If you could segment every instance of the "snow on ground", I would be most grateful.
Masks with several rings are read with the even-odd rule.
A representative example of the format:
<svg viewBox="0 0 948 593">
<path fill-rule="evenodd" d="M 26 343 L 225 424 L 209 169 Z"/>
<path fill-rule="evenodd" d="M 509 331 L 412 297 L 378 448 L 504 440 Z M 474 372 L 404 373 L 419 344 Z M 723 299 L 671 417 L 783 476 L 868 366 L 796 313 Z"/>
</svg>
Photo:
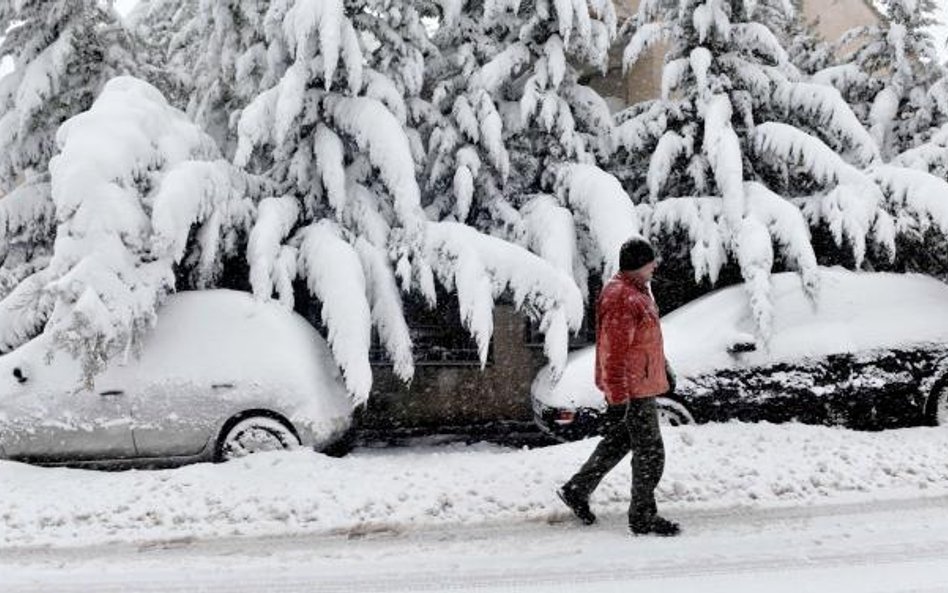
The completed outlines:
<svg viewBox="0 0 948 593">
<path fill-rule="evenodd" d="M 595 439 L 539 449 L 517 450 L 485 445 L 373 450 L 364 448 L 341 460 L 306 451 L 261 454 L 221 465 L 200 464 L 171 470 L 110 472 L 39 467 L 0 461 L 0 549 L 42 545 L 81 546 L 110 542 L 142 542 L 182 538 L 208 538 L 247 535 L 352 534 L 566 519 L 564 510 L 553 489 L 579 467 L 596 443 Z M 658 492 L 659 504 L 671 514 L 700 509 L 762 508 L 839 502 L 945 496 L 948 490 L 948 431 L 936 428 L 917 428 L 871 433 L 808 425 L 731 424 L 666 428 L 667 470 Z M 625 461 L 608 477 L 592 499 L 595 511 L 621 517 L 628 501 L 629 467 Z"/>
</svg>

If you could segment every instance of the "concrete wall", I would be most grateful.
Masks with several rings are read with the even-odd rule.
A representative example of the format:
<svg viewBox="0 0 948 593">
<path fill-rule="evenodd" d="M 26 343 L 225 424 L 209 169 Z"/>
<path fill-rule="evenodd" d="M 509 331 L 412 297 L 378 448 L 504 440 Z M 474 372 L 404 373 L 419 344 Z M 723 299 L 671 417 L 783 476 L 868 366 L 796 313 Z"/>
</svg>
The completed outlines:
<svg viewBox="0 0 948 593">
<path fill-rule="evenodd" d="M 487 426 L 494 422 L 501 431 L 504 423 L 529 423 L 533 420 L 529 388 L 538 369 L 546 363 L 541 344 L 529 345 L 525 339 L 528 321 L 510 305 L 498 305 L 494 310 L 494 326 L 491 361 L 482 372 L 478 364 L 429 364 L 416 366 L 415 375 L 410 386 L 406 386 L 393 373 L 390 365 L 373 365 L 373 388 L 362 427 L 370 431 L 417 433 L 433 432 L 458 427 Z"/>
<path fill-rule="evenodd" d="M 804 13 L 809 21 L 817 20 L 817 28 L 823 38 L 833 41 L 837 40 L 847 31 L 852 28 L 877 23 L 878 15 L 866 0 L 804 0 Z"/>
<path fill-rule="evenodd" d="M 621 71 L 622 48 L 617 48 L 611 53 L 610 70 L 606 76 L 594 76 L 589 84 L 604 96 L 612 98 L 611 103 L 617 105 L 622 104 L 629 105 L 640 101 L 658 97 L 660 93 L 662 70 L 666 48 L 659 45 L 647 53 L 625 77 Z M 877 21 L 878 15 L 867 0 L 804 0 L 804 13 L 808 20 L 817 20 L 817 29 L 824 38 L 835 41 L 846 31 L 852 28 L 871 24 Z M 620 21 L 638 9 L 639 0 L 616 0 Z"/>
</svg>

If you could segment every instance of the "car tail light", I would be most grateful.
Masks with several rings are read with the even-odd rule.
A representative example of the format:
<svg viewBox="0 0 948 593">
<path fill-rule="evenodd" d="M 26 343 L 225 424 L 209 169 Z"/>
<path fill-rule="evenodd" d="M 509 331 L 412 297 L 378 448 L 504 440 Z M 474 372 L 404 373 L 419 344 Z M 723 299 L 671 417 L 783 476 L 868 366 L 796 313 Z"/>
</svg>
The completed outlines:
<svg viewBox="0 0 948 593">
<path fill-rule="evenodd" d="M 570 410 L 557 410 L 555 414 L 554 421 L 555 423 L 563 425 L 564 424 L 569 424 L 573 422 L 575 418 L 575 412 Z"/>
</svg>

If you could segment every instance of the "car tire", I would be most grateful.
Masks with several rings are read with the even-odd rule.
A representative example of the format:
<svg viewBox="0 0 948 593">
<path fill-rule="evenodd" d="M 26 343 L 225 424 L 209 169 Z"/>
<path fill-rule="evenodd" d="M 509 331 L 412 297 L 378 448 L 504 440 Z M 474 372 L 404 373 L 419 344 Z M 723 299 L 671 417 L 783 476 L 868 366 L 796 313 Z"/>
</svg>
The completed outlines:
<svg viewBox="0 0 948 593">
<path fill-rule="evenodd" d="M 241 418 L 224 429 L 217 445 L 215 457 L 216 461 L 221 462 L 241 458 L 254 453 L 268 451 L 293 449 L 301 445 L 299 438 L 288 424 L 278 419 L 269 416 L 259 415 L 254 415 Z"/>
<path fill-rule="evenodd" d="M 943 380 L 938 383 L 929 396 L 927 404 L 927 412 L 930 423 L 934 426 L 948 426 L 948 380 Z"/>
<path fill-rule="evenodd" d="M 667 397 L 660 396 L 656 398 L 656 403 L 658 408 L 660 424 L 667 426 L 678 426 L 694 424 L 695 420 L 690 411 L 682 402 Z"/>
</svg>

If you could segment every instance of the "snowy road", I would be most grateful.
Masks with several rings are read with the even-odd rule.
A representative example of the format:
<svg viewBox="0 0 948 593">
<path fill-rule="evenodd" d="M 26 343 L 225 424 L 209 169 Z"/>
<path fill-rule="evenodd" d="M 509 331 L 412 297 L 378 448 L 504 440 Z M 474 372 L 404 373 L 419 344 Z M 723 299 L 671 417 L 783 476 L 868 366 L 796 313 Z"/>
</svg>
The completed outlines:
<svg viewBox="0 0 948 593">
<path fill-rule="evenodd" d="M 686 527 L 684 535 L 678 539 L 630 538 L 625 535 L 621 515 L 606 515 L 597 527 L 583 528 L 571 521 L 510 523 L 501 525 L 369 533 L 361 536 L 305 536 L 209 540 L 176 540 L 139 546 L 124 544 L 72 549 L 15 548 L 3 550 L 0 565 L 4 592 L 210 592 L 247 593 L 311 591 L 328 592 L 477 591 L 559 591 L 607 593 L 615 591 L 743 591 L 912 592 L 948 591 L 948 497 L 928 498 L 771 509 L 680 511 L 673 515 Z"/>
</svg>

